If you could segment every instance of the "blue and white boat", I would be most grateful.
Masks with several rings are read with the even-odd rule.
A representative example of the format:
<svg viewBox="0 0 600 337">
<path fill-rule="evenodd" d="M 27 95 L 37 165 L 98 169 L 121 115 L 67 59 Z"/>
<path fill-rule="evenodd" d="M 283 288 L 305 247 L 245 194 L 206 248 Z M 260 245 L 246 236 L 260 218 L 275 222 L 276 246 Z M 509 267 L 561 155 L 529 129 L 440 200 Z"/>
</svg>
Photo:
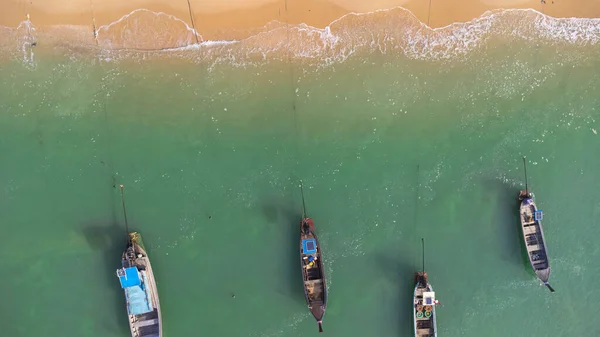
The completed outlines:
<svg viewBox="0 0 600 337">
<path fill-rule="evenodd" d="M 413 294 L 413 306 L 414 336 L 417 337 L 437 337 L 437 327 L 435 306 L 440 303 L 435 298 L 435 293 L 431 285 L 428 280 L 428 276 L 425 270 L 425 249 L 424 240 L 422 237 L 422 272 L 415 272 L 415 286 Z"/>
<path fill-rule="evenodd" d="M 415 286 L 413 296 L 413 308 L 414 330 L 414 337 L 437 337 L 437 333 L 436 314 L 435 307 L 438 302 L 435 298 L 435 293 L 431 285 L 428 281 L 427 273 L 423 271 L 415 273 Z"/>
<path fill-rule="evenodd" d="M 127 246 L 122 255 L 122 266 L 116 272 L 118 278 L 121 286 L 125 294 L 128 318 L 132 337 L 162 337 L 162 324 L 158 293 L 156 284 L 150 262 L 140 234 L 136 232 L 129 232 L 128 227 L 124 196 L 124 186 L 120 185 L 123 210 L 127 235 Z"/>
<path fill-rule="evenodd" d="M 149 259 L 140 236 L 136 231 L 129 234 L 130 239 L 127 247 L 122 256 L 122 268 L 117 270 L 117 275 L 120 281 L 121 286 L 124 290 L 127 307 L 128 318 L 132 337 L 162 337 L 162 326 L 160 308 L 158 294 L 156 285 Z"/>
</svg>

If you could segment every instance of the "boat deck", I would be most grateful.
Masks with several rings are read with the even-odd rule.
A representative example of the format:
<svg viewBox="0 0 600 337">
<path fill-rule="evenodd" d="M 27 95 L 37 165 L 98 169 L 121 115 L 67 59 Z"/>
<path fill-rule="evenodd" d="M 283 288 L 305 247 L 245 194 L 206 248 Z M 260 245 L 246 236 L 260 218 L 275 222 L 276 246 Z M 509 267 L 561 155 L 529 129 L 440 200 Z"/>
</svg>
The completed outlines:
<svg viewBox="0 0 600 337">
<path fill-rule="evenodd" d="M 323 292 L 323 285 L 322 280 L 318 279 L 320 280 L 313 280 L 305 281 L 305 286 L 307 290 L 309 298 L 313 304 L 319 304 L 316 302 L 321 302 L 322 304 Z"/>
<path fill-rule="evenodd" d="M 132 333 L 135 337 L 160 337 L 160 324 L 159 315 L 156 309 L 154 311 L 140 315 L 130 316 L 131 321 Z"/>
<path fill-rule="evenodd" d="M 135 259 L 133 263 L 133 264 L 137 266 L 139 270 L 146 270 L 147 268 L 147 257 L 143 256 L 145 257 Z"/>
<path fill-rule="evenodd" d="M 323 301 L 323 280 L 319 261 L 320 257 L 318 253 L 313 254 L 301 254 L 304 262 L 303 266 L 304 282 L 310 301 L 314 303 L 318 301 Z M 312 265 L 313 266 L 309 265 L 308 260 L 303 258 L 308 256 L 312 256 L 317 262 Z"/>
<path fill-rule="evenodd" d="M 135 255 L 129 255 L 132 260 L 123 260 L 124 267 L 136 267 L 143 274 L 144 292 L 150 297 L 148 302 L 151 306 L 151 311 L 140 314 L 128 314 L 132 337 L 161 337 L 162 333 L 161 325 L 160 308 L 156 284 L 150 262 L 145 252 L 142 247 L 135 245 Z"/>
<path fill-rule="evenodd" d="M 435 312 L 432 306 L 423 306 L 423 293 L 432 290 L 427 288 L 419 286 L 415 290 L 414 297 L 415 303 L 414 307 L 415 313 L 415 331 L 417 337 L 432 337 L 436 336 L 435 332 L 434 319 Z M 431 311 L 431 317 L 425 317 L 425 312 L 427 307 L 430 307 Z M 422 317 L 418 317 L 419 309 L 421 309 Z"/>
<path fill-rule="evenodd" d="M 324 313 L 324 307 L 326 300 L 326 292 L 324 276 L 323 274 L 320 248 L 316 236 L 311 228 L 309 231 L 301 232 L 300 239 L 300 254 L 303 278 L 303 281 L 309 307 L 315 316 L 315 317 L 320 316 Z M 304 246 L 306 240 L 312 241 L 309 248 Z M 308 262 L 311 258 L 313 262 Z"/>
<path fill-rule="evenodd" d="M 542 270 L 548 268 L 548 260 L 540 223 L 534 219 L 534 214 L 537 209 L 534 203 L 531 203 L 527 205 L 522 205 L 520 211 L 523 230 L 523 234 L 525 239 L 526 247 L 532 266 L 535 270 Z"/>
</svg>

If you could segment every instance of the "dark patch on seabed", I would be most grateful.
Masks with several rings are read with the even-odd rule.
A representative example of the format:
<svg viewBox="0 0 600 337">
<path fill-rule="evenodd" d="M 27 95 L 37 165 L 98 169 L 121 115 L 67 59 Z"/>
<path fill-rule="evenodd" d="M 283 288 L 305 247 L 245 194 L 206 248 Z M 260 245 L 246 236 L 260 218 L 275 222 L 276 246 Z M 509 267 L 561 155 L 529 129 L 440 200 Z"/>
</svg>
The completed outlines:
<svg viewBox="0 0 600 337">
<path fill-rule="evenodd" d="M 263 198 L 260 204 L 261 210 L 268 223 L 277 226 L 283 241 L 287 242 L 289 249 L 286 249 L 286 253 L 279 252 L 273 252 L 277 256 L 281 256 L 286 269 L 281 278 L 282 282 L 283 288 L 279 290 L 284 296 L 288 296 L 295 302 L 305 304 L 305 297 L 302 282 L 302 276 L 300 267 L 299 246 L 300 234 L 299 225 L 303 216 L 291 197 L 283 197 L 280 195 L 272 195 Z"/>
<path fill-rule="evenodd" d="M 495 209 L 496 214 L 492 219 L 496 219 L 495 225 L 502 229 L 503 235 L 499 236 L 497 240 L 501 240 L 501 246 L 506 248 L 504 255 L 507 260 L 523 266 L 528 274 L 535 275 L 531 269 L 527 255 L 526 247 L 523 242 L 519 216 L 519 202 L 517 196 L 521 188 L 513 186 L 498 179 L 487 179 L 482 182 L 487 190 L 487 194 L 497 195 L 497 206 Z"/>
<path fill-rule="evenodd" d="M 392 296 L 387 298 L 382 301 L 382 312 L 387 313 L 388 317 L 385 318 L 387 322 L 397 322 L 397 336 L 410 336 L 414 333 L 412 317 L 412 295 L 414 291 L 414 279 L 415 267 L 405 259 L 395 256 L 380 254 L 373 257 L 373 264 L 382 271 L 385 278 L 392 284 L 397 286 L 398 299 Z M 399 253 L 398 256 L 408 256 Z"/>
<path fill-rule="evenodd" d="M 85 238 L 90 247 L 94 250 L 102 253 L 102 262 L 104 267 L 101 271 L 106 277 L 107 284 L 114 285 L 114 302 L 119 304 L 112 310 L 115 315 L 115 319 L 111 322 L 114 324 L 107 324 L 107 329 L 112 333 L 117 332 L 124 335 L 129 335 L 127 319 L 127 313 L 125 307 L 124 292 L 120 289 L 114 272 L 121 266 L 121 257 L 126 244 L 125 228 L 115 221 L 109 221 L 98 220 L 85 223 L 81 225 L 82 231 Z"/>
</svg>

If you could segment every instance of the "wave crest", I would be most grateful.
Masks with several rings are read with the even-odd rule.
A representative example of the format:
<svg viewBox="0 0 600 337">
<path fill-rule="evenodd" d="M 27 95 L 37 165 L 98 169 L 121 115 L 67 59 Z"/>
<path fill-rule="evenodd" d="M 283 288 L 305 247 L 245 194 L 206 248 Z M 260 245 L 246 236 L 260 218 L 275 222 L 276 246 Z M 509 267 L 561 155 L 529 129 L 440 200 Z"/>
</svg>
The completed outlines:
<svg viewBox="0 0 600 337">
<path fill-rule="evenodd" d="M 202 39 L 200 35 L 184 21 L 172 15 L 166 14 L 162 12 L 155 12 L 145 9 L 137 9 L 115 21 L 109 24 L 98 27 L 96 34 L 98 43 L 102 48 L 111 49 L 119 49 L 124 48 L 154 50 L 159 49 L 184 47 Z"/>
<path fill-rule="evenodd" d="M 113 23 L 97 28 L 97 45 L 87 43 L 90 49 L 101 47 L 101 55 L 108 59 L 135 56 L 138 52 L 175 55 L 198 60 L 223 61 L 237 63 L 255 60 L 284 59 L 296 59 L 330 63 L 341 62 L 357 53 L 402 54 L 413 59 L 445 60 L 463 56 L 479 48 L 492 37 L 551 43 L 563 43 L 581 46 L 598 44 L 600 40 L 600 19 L 566 18 L 553 18 L 531 9 L 494 10 L 468 22 L 451 24 L 445 27 L 432 29 L 417 19 L 410 11 L 400 7 L 392 9 L 360 14 L 350 13 L 336 20 L 324 28 L 316 28 L 305 24 L 291 25 L 274 21 L 243 39 L 224 41 L 205 40 L 183 20 L 168 14 L 142 9 L 134 10 Z M 25 33 L 13 32 L 19 36 Z"/>
</svg>

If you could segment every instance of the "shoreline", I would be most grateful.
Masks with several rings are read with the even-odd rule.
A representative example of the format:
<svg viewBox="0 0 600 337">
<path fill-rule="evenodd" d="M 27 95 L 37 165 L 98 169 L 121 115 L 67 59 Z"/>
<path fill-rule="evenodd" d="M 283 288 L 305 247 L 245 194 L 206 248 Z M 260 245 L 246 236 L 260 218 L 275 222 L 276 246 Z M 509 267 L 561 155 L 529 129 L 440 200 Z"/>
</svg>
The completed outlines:
<svg viewBox="0 0 600 337">
<path fill-rule="evenodd" d="M 593 18 L 600 17 L 600 3 L 592 4 L 584 0 L 545 0 L 546 5 L 537 0 L 462 0 L 459 5 L 437 0 L 426 1 L 420 0 L 373 0 L 366 5 L 363 0 L 257 0 L 231 1 L 223 3 L 207 0 L 182 0 L 176 3 L 165 0 L 133 0 L 124 5 L 118 0 L 106 0 L 101 3 L 88 0 L 47 0 L 38 4 L 21 3 L 16 0 L 0 0 L 3 10 L 0 14 L 0 26 L 15 28 L 29 17 L 32 24 L 41 31 L 53 26 L 74 26 L 87 27 L 93 44 L 93 33 L 124 18 L 137 10 L 143 10 L 170 15 L 179 20 L 198 33 L 204 41 L 237 40 L 245 38 L 260 30 L 273 21 L 294 25 L 305 24 L 311 27 L 322 29 L 351 13 L 360 14 L 394 9 L 400 7 L 409 11 L 423 24 L 433 28 L 442 28 L 455 23 L 465 23 L 482 17 L 486 12 L 499 9 L 532 9 L 555 18 Z M 148 26 L 165 24 L 148 20 L 144 24 Z"/>
<path fill-rule="evenodd" d="M 85 54 L 89 52 L 107 61 L 126 58 L 141 52 L 165 52 L 195 61 L 226 62 L 246 64 L 248 60 L 289 59 L 314 60 L 328 64 L 346 60 L 354 55 L 366 53 L 402 54 L 412 59 L 447 60 L 465 55 L 483 46 L 494 36 L 509 41 L 544 41 L 580 45 L 600 45 L 600 19 L 576 18 L 554 18 L 533 8 L 491 9 L 466 22 L 451 22 L 445 26 L 430 28 L 414 11 L 404 7 L 398 7 L 362 13 L 348 12 L 338 6 L 334 12 L 344 13 L 330 21 L 327 15 L 300 16 L 298 7 L 288 6 L 289 14 L 274 20 L 269 14 L 282 4 L 278 2 L 256 9 L 264 14 L 245 21 L 240 18 L 245 12 L 204 13 L 200 16 L 185 17 L 185 11 L 177 14 L 173 8 L 154 6 L 154 10 L 137 8 L 113 20 L 107 16 L 94 16 L 94 22 L 86 24 L 76 20 L 88 20 L 80 13 L 76 15 L 58 14 L 49 20 L 36 20 L 36 14 L 30 14 L 31 20 L 18 22 L 18 28 L 0 27 L 0 49 L 2 56 L 18 57 L 29 63 L 33 62 L 36 51 L 61 50 Z M 413 0 L 379 0 L 390 2 L 404 1 L 408 8 Z M 212 21 L 198 21 L 198 17 L 213 17 Z M 316 24 L 310 25 L 302 20 L 309 17 Z M 499 0 L 464 0 L 479 3 Z M 532 3 L 526 0 L 501 0 L 524 3 Z M 432 9 L 431 22 L 436 22 Z M 118 15 L 116 9 L 111 15 Z M 48 0 L 54 2 L 66 0 Z M 340 2 L 345 0 L 328 0 Z"/>
</svg>

